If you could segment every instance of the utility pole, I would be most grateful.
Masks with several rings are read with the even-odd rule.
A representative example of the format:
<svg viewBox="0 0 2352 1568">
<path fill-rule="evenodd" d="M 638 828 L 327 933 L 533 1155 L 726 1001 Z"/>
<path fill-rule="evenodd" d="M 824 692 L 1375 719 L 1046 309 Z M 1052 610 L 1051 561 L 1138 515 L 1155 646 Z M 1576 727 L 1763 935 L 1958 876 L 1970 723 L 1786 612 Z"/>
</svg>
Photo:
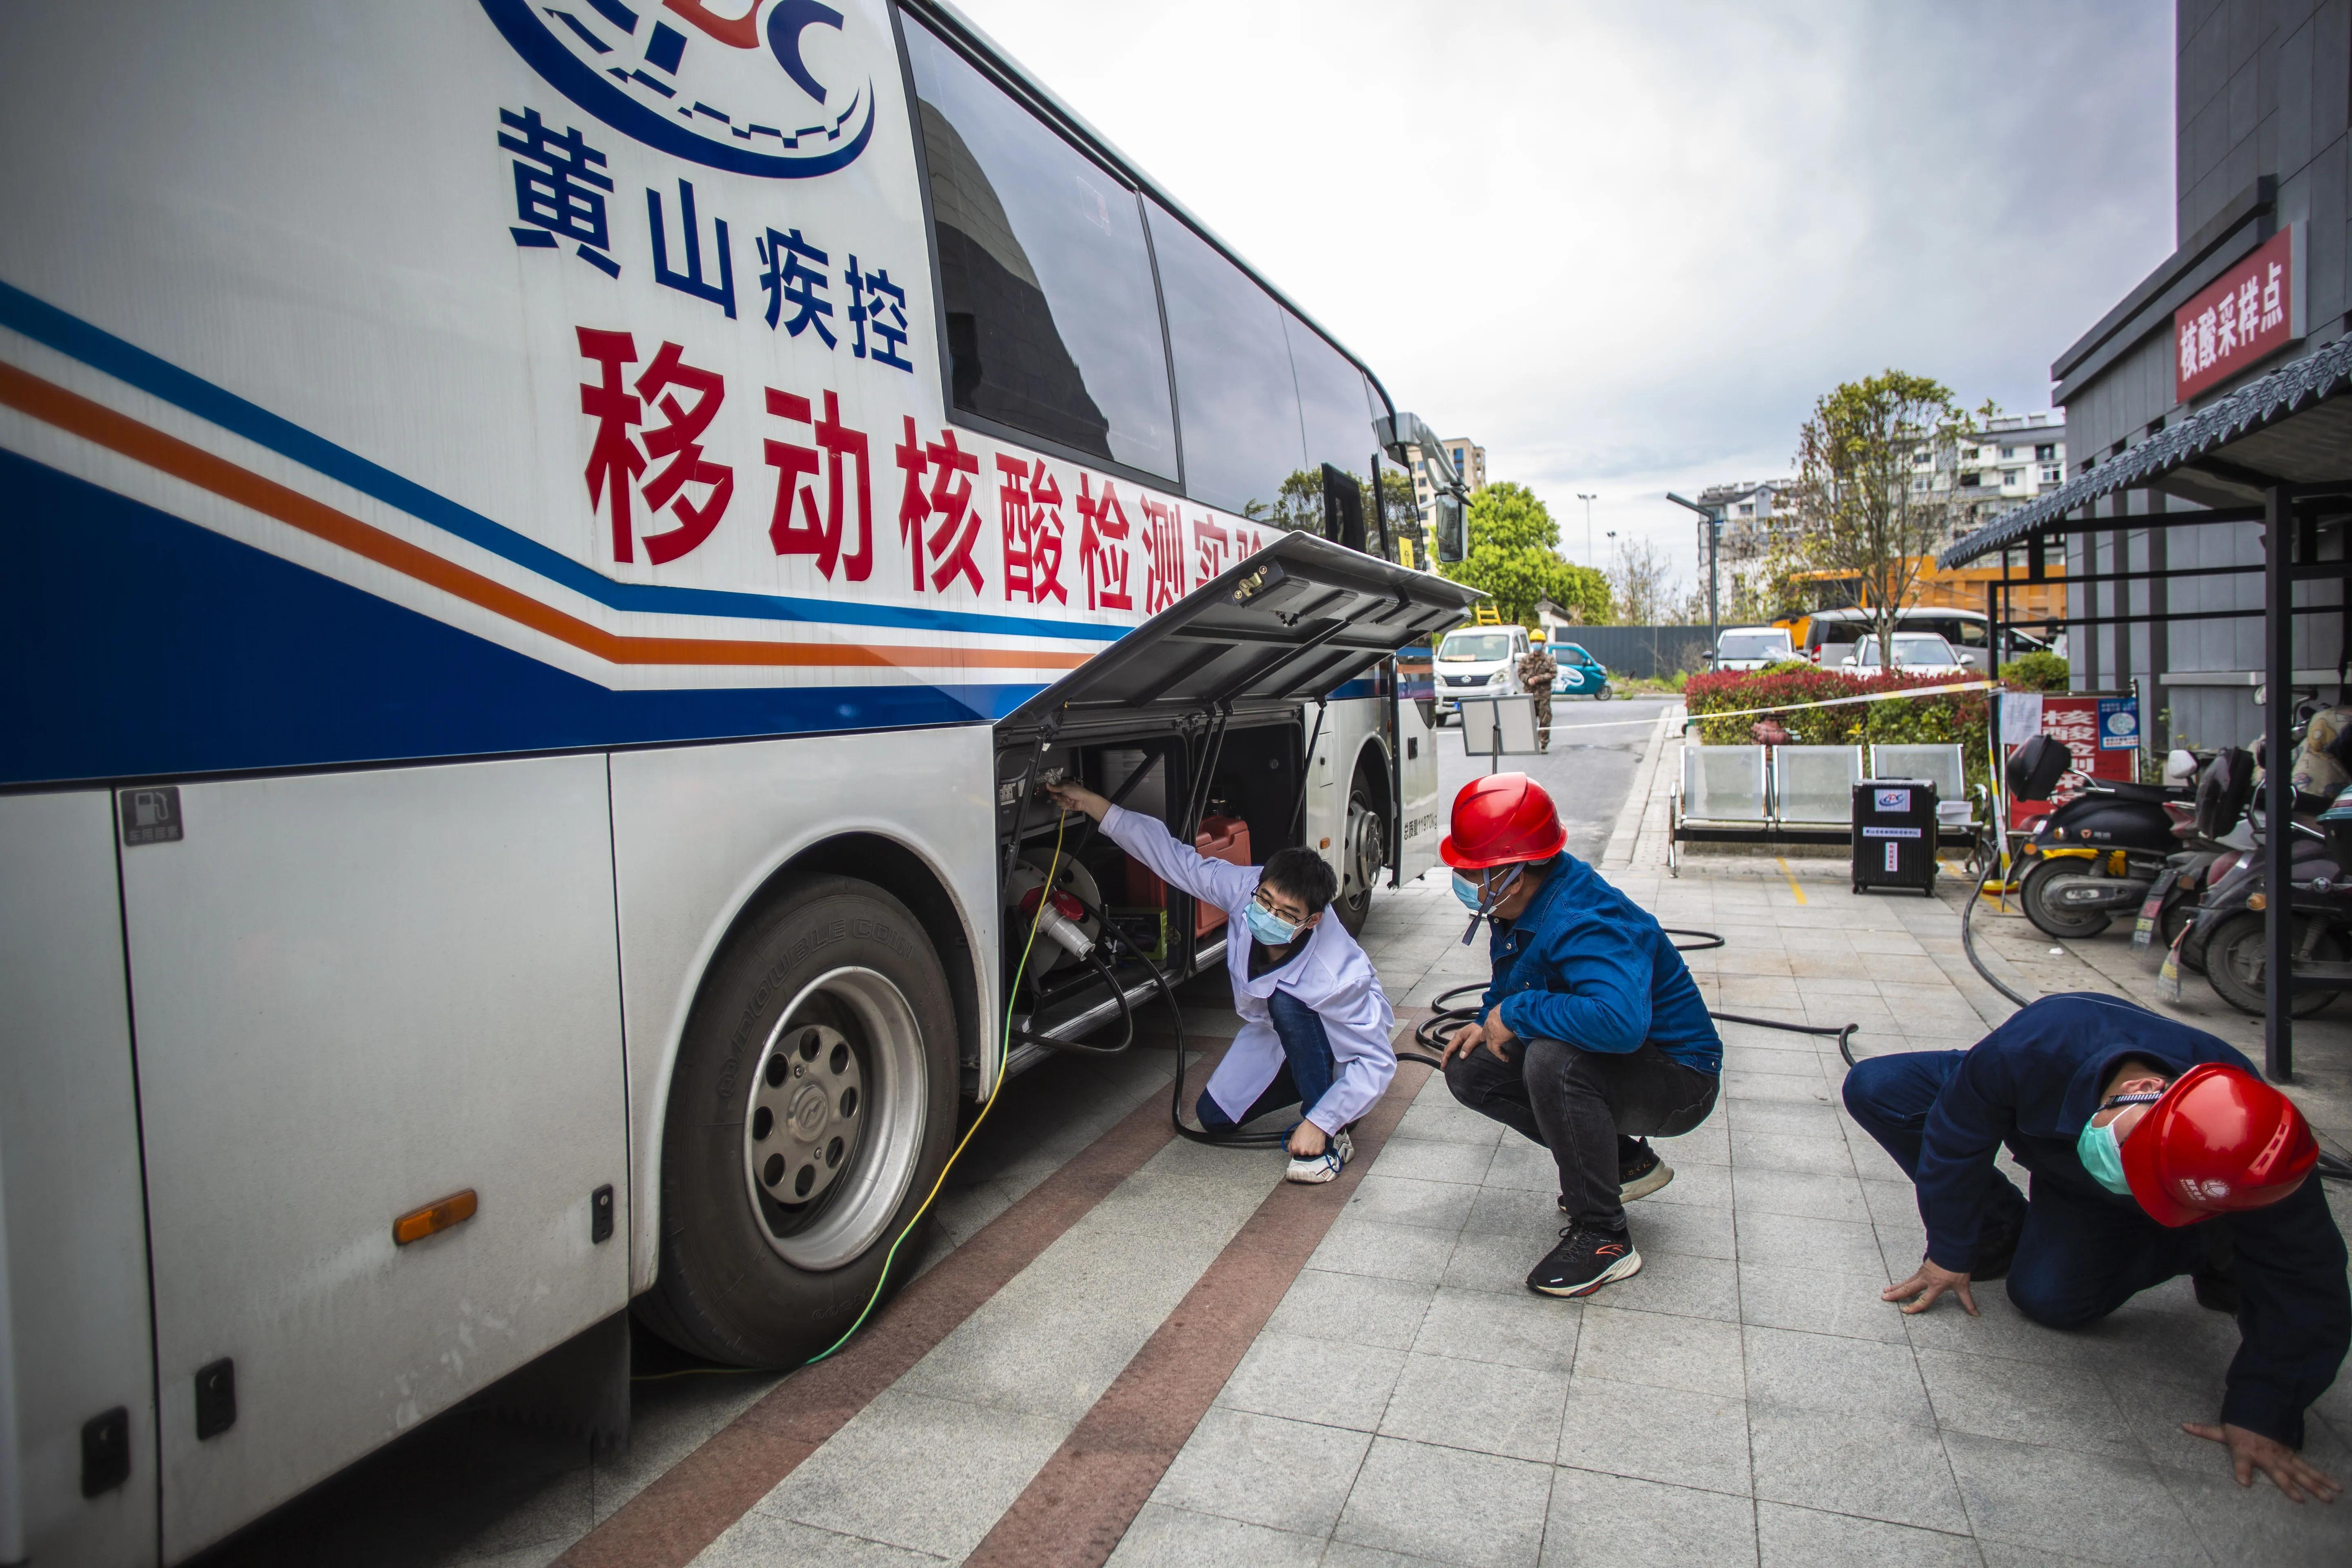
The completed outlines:
<svg viewBox="0 0 2352 1568">
<path fill-rule="evenodd" d="M 1708 647 L 1711 653 L 1719 640 L 1719 619 L 1717 601 L 1717 560 L 1719 552 L 1719 535 L 1722 520 L 1719 510 L 1702 506 L 1668 491 L 1665 499 L 1697 514 L 1706 521 L 1707 539 L 1706 562 L 1709 621 Z"/>
<path fill-rule="evenodd" d="M 1592 542 L 1593 537 L 1591 510 L 1591 502 L 1597 499 L 1597 492 L 1592 493 L 1578 492 L 1579 499 L 1584 502 L 1587 517 L 1587 551 L 1588 563 L 1592 563 L 1594 556 Z"/>
</svg>

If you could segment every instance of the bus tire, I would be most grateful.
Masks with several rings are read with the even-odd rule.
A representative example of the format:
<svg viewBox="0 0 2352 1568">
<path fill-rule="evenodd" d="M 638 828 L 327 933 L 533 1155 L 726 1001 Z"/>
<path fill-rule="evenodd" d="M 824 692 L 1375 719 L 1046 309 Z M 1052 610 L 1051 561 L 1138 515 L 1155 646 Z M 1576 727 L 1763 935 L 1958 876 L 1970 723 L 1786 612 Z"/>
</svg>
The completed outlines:
<svg viewBox="0 0 2352 1568">
<path fill-rule="evenodd" d="M 1387 815 L 1381 805 L 1384 795 L 1370 765 L 1377 753 L 1370 753 L 1360 762 L 1351 780 L 1340 847 L 1340 886 L 1331 907 L 1350 936 L 1360 935 L 1366 923 L 1380 872 L 1387 863 L 1386 827 Z"/>
<path fill-rule="evenodd" d="M 948 976 L 927 935 L 905 906 L 877 886 L 841 876 L 815 876 L 788 889 L 731 936 L 696 998 L 672 1080 L 664 1121 L 658 1279 L 636 1307 L 649 1328 L 686 1352 L 731 1365 L 791 1368 L 819 1353 L 846 1332 L 876 1294 L 889 1252 L 937 1180 L 955 1134 L 958 1036 Z M 920 1250 L 911 1243 L 898 1249 L 890 1289 L 904 1281 Z"/>
</svg>

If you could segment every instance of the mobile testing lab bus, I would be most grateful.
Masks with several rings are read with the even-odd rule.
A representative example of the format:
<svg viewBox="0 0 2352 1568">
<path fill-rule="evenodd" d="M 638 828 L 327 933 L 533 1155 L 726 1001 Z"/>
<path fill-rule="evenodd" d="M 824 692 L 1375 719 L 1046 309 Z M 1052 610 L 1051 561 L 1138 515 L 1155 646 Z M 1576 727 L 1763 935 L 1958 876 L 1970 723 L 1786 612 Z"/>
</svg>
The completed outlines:
<svg viewBox="0 0 2352 1568">
<path fill-rule="evenodd" d="M 1072 773 L 1254 858 L 1303 839 L 1335 860 L 1354 926 L 1380 874 L 1413 875 L 1433 858 L 1437 814 L 1433 742 L 1388 658 L 1461 618 L 1468 592 L 1399 564 L 1352 477 L 1436 445 L 1355 362 L 956 15 L 926 0 L 417 0 L 397 6 L 53 2 L 0 18 L 0 522 L 9 536 L 0 777 L 0 1563 L 175 1563 L 457 1401 L 493 1389 L 604 1430 L 625 1415 L 626 1310 L 688 1349 L 736 1363 L 794 1365 L 850 1326 L 950 1147 L 962 1101 L 1149 994 L 1142 968 L 1019 961 L 1056 832 L 1035 786 Z M 1219 961 L 1223 930 L 1076 830 L 1056 878 L 1087 928 L 1113 921 L 1180 974 Z"/>
</svg>

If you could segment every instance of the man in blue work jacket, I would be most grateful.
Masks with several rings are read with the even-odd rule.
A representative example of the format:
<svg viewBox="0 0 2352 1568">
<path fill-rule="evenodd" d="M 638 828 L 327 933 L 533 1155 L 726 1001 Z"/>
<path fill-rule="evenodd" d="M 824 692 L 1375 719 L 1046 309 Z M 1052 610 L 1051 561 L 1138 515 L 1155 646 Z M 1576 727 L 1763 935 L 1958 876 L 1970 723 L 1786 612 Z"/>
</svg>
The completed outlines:
<svg viewBox="0 0 2352 1568">
<path fill-rule="evenodd" d="M 1844 1079 L 1845 1106 L 1914 1182 L 1927 1241 L 1918 1271 L 1882 1294 L 1916 1314 L 1949 1292 L 1973 1315 L 1972 1282 L 2007 1277 L 2010 1299 L 2026 1317 L 2053 1329 L 2078 1329 L 2105 1317 L 2140 1290 L 2189 1273 L 2199 1302 L 2236 1316 L 2242 1342 L 2226 1374 L 2219 1424 L 2183 1423 L 2186 1432 L 2226 1446 L 2241 1486 L 2259 1468 L 2291 1499 L 2335 1500 L 2337 1484 L 2300 1458 L 2305 1410 L 2333 1382 L 2352 1336 L 2346 1247 L 2313 1173 L 2319 1152 L 2301 1112 L 2224 1041 L 2114 996 L 2066 993 L 2030 1003 L 1970 1049 L 1867 1058 Z M 2002 1145 L 2031 1173 L 2031 1202 L 1994 1166 Z"/>
<path fill-rule="evenodd" d="M 1493 977 L 1475 1022 L 1454 1032 L 1442 1051 L 1448 1088 L 1460 1101 L 1551 1150 L 1560 1176 L 1559 1209 L 1570 1218 L 1558 1244 L 1527 1277 L 1532 1291 L 1580 1298 L 1640 1269 L 1622 1205 L 1663 1187 L 1673 1174 L 1643 1140 L 1688 1132 L 1705 1120 L 1717 1100 L 1722 1045 L 1687 967 L 1657 921 L 1564 849 L 1565 835 L 1548 794 L 1521 773 L 1478 778 L 1458 795 L 1440 856 L 1454 868 L 1456 896 L 1489 926 Z"/>
</svg>

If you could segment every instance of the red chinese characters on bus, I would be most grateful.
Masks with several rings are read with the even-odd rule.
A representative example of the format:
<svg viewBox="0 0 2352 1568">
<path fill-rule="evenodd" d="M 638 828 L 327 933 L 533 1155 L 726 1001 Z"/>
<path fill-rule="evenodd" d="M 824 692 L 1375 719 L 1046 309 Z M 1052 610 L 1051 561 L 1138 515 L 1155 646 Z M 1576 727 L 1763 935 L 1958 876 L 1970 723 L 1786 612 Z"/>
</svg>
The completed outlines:
<svg viewBox="0 0 2352 1568">
<path fill-rule="evenodd" d="M 837 393 L 824 391 L 823 416 L 813 419 L 810 399 L 771 387 L 765 392 L 767 413 L 787 421 L 813 427 L 814 447 L 768 437 L 763 443 L 765 460 L 779 471 L 769 536 L 776 555 L 814 555 L 820 573 L 830 582 L 838 565 L 846 582 L 866 582 L 872 570 L 871 489 L 866 435 L 840 423 Z M 842 550 L 854 470 L 855 537 L 846 554 Z M 819 469 L 822 452 L 826 498 L 821 509 L 813 482 Z"/>
<path fill-rule="evenodd" d="M 962 576 L 976 594 L 984 588 L 983 577 L 971 556 L 982 525 L 978 510 L 972 506 L 973 486 L 967 477 L 979 473 L 978 456 L 961 450 L 952 429 L 945 430 L 940 443 L 921 443 L 912 416 L 903 416 L 904 438 L 893 450 L 903 478 L 899 519 L 902 542 L 909 553 L 911 587 L 919 594 L 925 589 L 925 555 L 929 557 L 929 585 L 934 592 L 944 592 L 948 584 Z M 940 521 L 927 535 L 925 526 L 934 516 Z M 932 477 L 927 491 L 923 483 L 927 468 Z"/>
<path fill-rule="evenodd" d="M 1196 551 L 1196 574 L 1193 584 L 1196 587 L 1204 584 L 1223 572 L 1229 563 L 1228 554 L 1232 541 L 1231 531 L 1216 521 L 1213 515 L 1202 515 L 1193 521 L 1193 533 Z"/>
<path fill-rule="evenodd" d="M 1145 614 L 1155 614 L 1175 603 L 1186 591 L 1181 517 L 1179 510 L 1147 497 L 1140 499 L 1148 567 Z"/>
<path fill-rule="evenodd" d="M 1129 584 L 1131 526 L 1109 480 L 1104 479 L 1099 498 L 1092 494 L 1088 476 L 1081 472 L 1076 507 L 1082 519 L 1081 555 L 1088 610 L 1133 610 L 1133 599 Z"/>
<path fill-rule="evenodd" d="M 995 459 L 1002 533 L 1003 593 L 1006 599 L 1024 598 L 1031 604 L 1042 603 L 1048 595 L 1066 605 L 1068 595 L 1058 577 L 1064 549 L 1063 493 L 1042 458 L 1032 464 L 1017 455 L 999 454 Z"/>
<path fill-rule="evenodd" d="M 733 468 L 706 458 L 701 440 L 724 401 L 724 380 L 715 373 L 685 363 L 681 344 L 665 342 L 630 393 L 623 368 L 637 359 L 633 334 L 577 328 L 581 353 L 602 368 L 598 381 L 580 383 L 582 411 L 597 423 L 584 475 L 593 509 L 609 505 L 614 561 L 632 562 L 637 540 L 632 492 L 640 494 L 649 515 L 670 509 L 677 526 L 642 537 L 646 558 L 654 564 L 667 563 L 688 553 L 709 538 L 723 517 L 733 491 Z M 643 433 L 641 445 L 630 429 L 642 426 L 648 404 L 666 422 Z M 672 389 L 688 394 L 694 401 L 683 405 Z"/>
</svg>

